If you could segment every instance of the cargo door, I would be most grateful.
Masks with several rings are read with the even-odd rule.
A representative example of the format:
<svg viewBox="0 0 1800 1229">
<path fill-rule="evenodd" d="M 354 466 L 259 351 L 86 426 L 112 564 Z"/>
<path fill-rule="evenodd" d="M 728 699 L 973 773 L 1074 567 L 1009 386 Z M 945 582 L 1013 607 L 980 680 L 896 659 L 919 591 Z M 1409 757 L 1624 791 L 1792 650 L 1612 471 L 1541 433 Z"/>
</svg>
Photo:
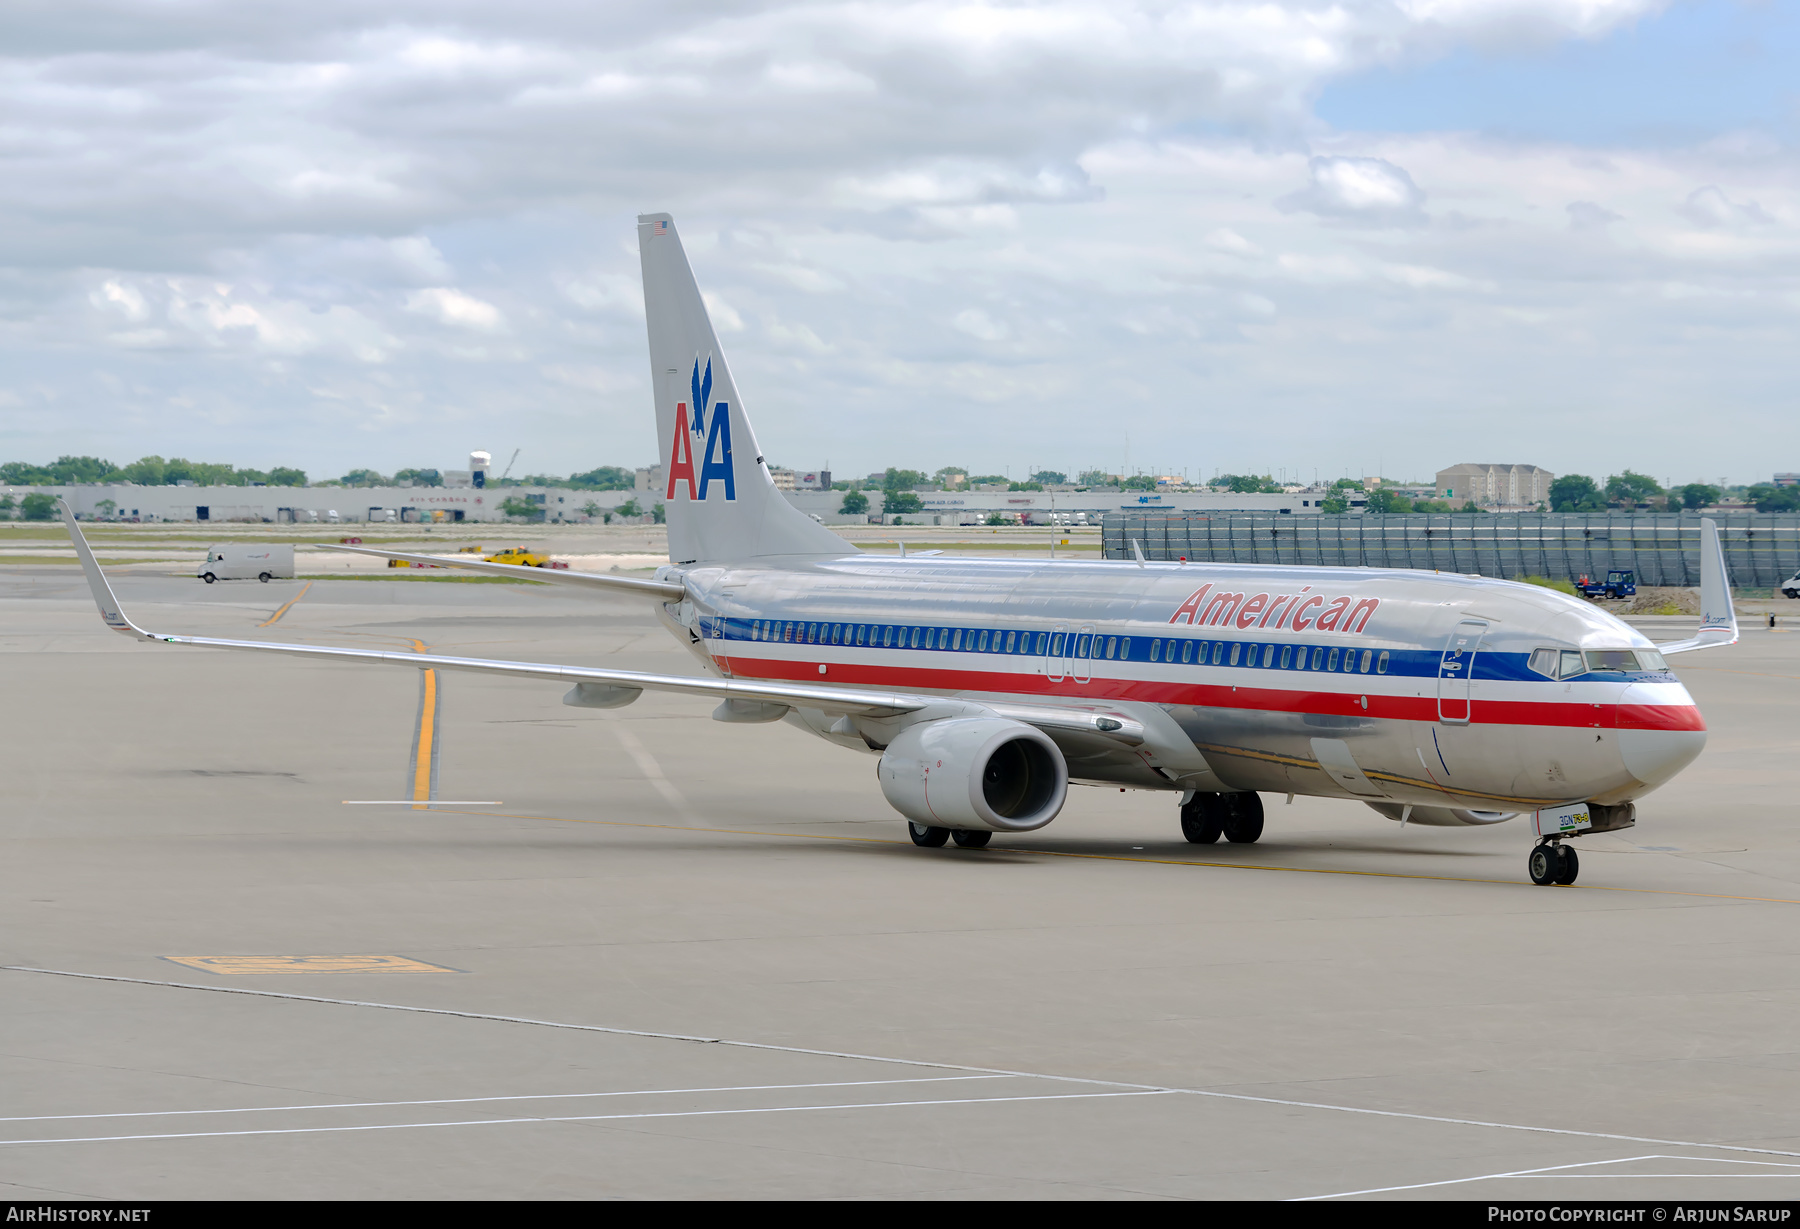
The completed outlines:
<svg viewBox="0 0 1800 1229">
<path fill-rule="evenodd" d="M 1457 624 L 1449 636 L 1441 657 L 1438 678 L 1438 718 L 1441 724 L 1454 725 L 1468 724 L 1471 716 L 1471 682 L 1477 654 L 1488 623 L 1480 620 L 1463 620 Z"/>
</svg>

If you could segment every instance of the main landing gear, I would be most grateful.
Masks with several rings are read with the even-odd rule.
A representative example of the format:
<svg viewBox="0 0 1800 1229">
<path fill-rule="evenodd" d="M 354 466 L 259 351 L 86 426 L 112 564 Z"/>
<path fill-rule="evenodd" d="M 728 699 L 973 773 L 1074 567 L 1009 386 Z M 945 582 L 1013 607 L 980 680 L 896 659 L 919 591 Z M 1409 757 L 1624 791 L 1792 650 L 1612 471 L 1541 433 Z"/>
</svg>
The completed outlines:
<svg viewBox="0 0 1800 1229">
<path fill-rule="evenodd" d="M 1221 835 L 1232 843 L 1255 843 L 1262 833 L 1264 824 L 1263 808 L 1258 794 L 1249 792 L 1229 794 L 1198 792 L 1182 806 L 1180 815 L 1183 834 L 1189 842 L 1199 844 L 1215 844 Z"/>
<path fill-rule="evenodd" d="M 990 830 L 964 830 L 924 825 L 909 821 L 909 833 L 914 844 L 923 847 L 941 847 L 953 838 L 957 847 L 977 849 L 987 847 L 993 834 Z"/>
<path fill-rule="evenodd" d="M 1568 885 L 1575 883 L 1579 873 L 1579 860 L 1575 847 L 1553 840 L 1546 840 L 1535 847 L 1528 858 L 1528 872 L 1533 883 L 1539 885 L 1561 884 Z"/>
</svg>

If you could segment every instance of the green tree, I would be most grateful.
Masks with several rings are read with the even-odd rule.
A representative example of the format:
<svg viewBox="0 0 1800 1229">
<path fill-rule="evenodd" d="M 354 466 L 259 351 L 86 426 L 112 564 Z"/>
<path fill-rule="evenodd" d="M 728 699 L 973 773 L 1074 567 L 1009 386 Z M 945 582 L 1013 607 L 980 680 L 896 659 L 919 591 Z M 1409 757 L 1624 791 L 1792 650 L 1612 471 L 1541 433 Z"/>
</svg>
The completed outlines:
<svg viewBox="0 0 1800 1229">
<path fill-rule="evenodd" d="M 643 511 L 634 496 L 617 506 L 615 510 L 621 517 L 634 517 L 643 515 Z"/>
<path fill-rule="evenodd" d="M 906 490 L 887 495 L 884 501 L 884 512 L 892 514 L 921 512 L 923 506 L 919 496 L 910 490 Z"/>
<path fill-rule="evenodd" d="M 76 457 L 65 455 L 60 457 L 48 467 L 54 483 L 62 485 L 85 484 L 96 484 L 108 481 L 121 471 L 109 461 L 89 456 Z"/>
<path fill-rule="evenodd" d="M 1551 511 L 1560 513 L 1603 510 L 1606 503 L 1599 488 L 1591 478 L 1577 474 L 1567 474 L 1554 480 L 1549 488 Z"/>
<path fill-rule="evenodd" d="M 988 485 L 1004 485 L 1009 481 L 1005 475 L 995 474 L 970 476 L 969 481 L 969 486 Z"/>
<path fill-rule="evenodd" d="M 1031 481 L 1047 486 L 1056 485 L 1065 485 L 1069 482 L 1066 474 L 1056 471 L 1039 471 L 1031 474 Z"/>
<path fill-rule="evenodd" d="M 1041 491 L 1045 488 L 1042 483 L 1035 481 L 1028 481 L 1026 482 L 1014 482 L 1009 484 L 1008 491 Z"/>
<path fill-rule="evenodd" d="M 1363 491 L 1363 483 L 1359 480 L 1346 477 L 1336 480 L 1332 485 L 1332 489 L 1336 491 L 1352 490 Z"/>
<path fill-rule="evenodd" d="M 17 486 L 28 485 L 47 485 L 52 483 L 53 479 L 48 469 L 25 462 L 10 462 L 0 466 L 0 483 Z"/>
<path fill-rule="evenodd" d="M 10 514 L 17 506 L 13 498 L 9 493 L 5 495 L 0 495 L 0 512 L 4 512 L 8 514 L 6 519 L 10 519 Z"/>
<path fill-rule="evenodd" d="M 29 521 L 47 521 L 57 518 L 56 499 L 47 493 L 35 492 L 23 497 L 20 504 L 22 519 Z"/>
<path fill-rule="evenodd" d="M 868 497 L 860 491 L 849 491 L 844 496 L 839 509 L 840 514 L 853 516 L 866 515 L 869 505 Z"/>
<path fill-rule="evenodd" d="M 1085 487 L 1108 486 L 1114 485 L 1118 479 L 1115 475 L 1096 469 L 1090 469 L 1079 474 L 1076 481 L 1076 485 Z"/>
<path fill-rule="evenodd" d="M 1373 513 L 1404 513 L 1413 511 L 1413 502 L 1395 490 L 1378 489 L 1368 494 L 1367 511 Z"/>
<path fill-rule="evenodd" d="M 1153 476 L 1147 475 L 1136 475 L 1121 480 L 1118 484 L 1121 490 L 1143 490 L 1147 491 L 1155 489 L 1155 480 Z"/>
<path fill-rule="evenodd" d="M 586 504 L 582 506 L 579 510 L 590 519 L 603 516 L 603 510 L 598 503 L 590 499 Z"/>
<path fill-rule="evenodd" d="M 1009 519 L 1004 514 L 997 512 L 991 512 L 985 523 L 989 526 L 1004 526 L 1011 523 Z"/>
<path fill-rule="evenodd" d="M 307 485 L 307 477 L 304 471 L 295 468 L 281 467 L 276 467 L 269 472 L 267 480 L 270 486 L 298 487 Z"/>
<path fill-rule="evenodd" d="M 109 498 L 98 501 L 96 505 L 96 509 L 99 515 L 106 518 L 112 517 L 117 508 L 117 502 Z"/>
<path fill-rule="evenodd" d="M 415 469 L 398 470 L 393 476 L 393 482 L 397 484 L 403 481 L 411 481 L 415 486 L 438 487 L 443 485 L 441 473 L 436 469 Z"/>
<path fill-rule="evenodd" d="M 928 483 L 928 477 L 921 471 L 888 467 L 885 472 L 881 490 L 890 495 L 899 492 L 910 492 L 914 487 Z"/>
<path fill-rule="evenodd" d="M 1472 515 L 1483 514 L 1487 514 L 1485 509 L 1478 506 L 1471 500 L 1464 503 L 1460 508 L 1456 509 L 1457 514 L 1468 514 Z"/>
<path fill-rule="evenodd" d="M 1349 507 L 1349 499 L 1336 496 L 1331 496 L 1321 501 L 1319 507 L 1323 513 L 1345 513 Z"/>
<path fill-rule="evenodd" d="M 347 487 L 373 487 L 390 485 L 390 480 L 375 470 L 363 468 L 352 470 L 340 478 L 338 482 Z"/>
<path fill-rule="evenodd" d="M 666 509 L 663 503 L 658 503 L 653 506 L 652 511 L 653 522 L 656 524 L 666 524 Z"/>
<path fill-rule="evenodd" d="M 579 488 L 605 491 L 618 490 L 630 490 L 634 488 L 636 479 L 635 471 L 618 466 L 601 466 L 587 472 L 571 475 L 568 481 L 571 486 Z"/>
<path fill-rule="evenodd" d="M 1758 483 L 1747 488 L 1744 493 L 1745 500 L 1752 503 L 1759 512 L 1773 512 L 1800 511 L 1800 487 L 1779 487 L 1771 483 Z"/>
<path fill-rule="evenodd" d="M 501 502 L 500 510 L 504 516 L 532 519 L 542 519 L 545 514 L 544 506 L 527 500 L 510 496 Z"/>
<path fill-rule="evenodd" d="M 145 486 L 158 486 L 165 485 L 166 461 L 159 455 L 148 455 L 122 468 L 121 477 L 124 481 Z"/>
<path fill-rule="evenodd" d="M 1662 494 L 1662 488 L 1651 477 L 1626 469 L 1621 474 L 1608 477 L 1605 489 L 1606 500 L 1629 507 L 1634 507 Z"/>
<path fill-rule="evenodd" d="M 1677 489 L 1683 508 L 1693 511 L 1716 504 L 1723 493 L 1719 487 L 1702 483 L 1689 483 Z"/>
<path fill-rule="evenodd" d="M 1280 492 L 1280 487 L 1270 476 L 1238 475 L 1227 474 L 1216 477 L 1209 481 L 1208 486 L 1227 488 L 1234 493 Z"/>
<path fill-rule="evenodd" d="M 946 466 L 939 469 L 933 473 L 932 479 L 943 487 L 952 489 L 968 480 L 968 471 L 966 467 L 954 466 Z"/>
</svg>

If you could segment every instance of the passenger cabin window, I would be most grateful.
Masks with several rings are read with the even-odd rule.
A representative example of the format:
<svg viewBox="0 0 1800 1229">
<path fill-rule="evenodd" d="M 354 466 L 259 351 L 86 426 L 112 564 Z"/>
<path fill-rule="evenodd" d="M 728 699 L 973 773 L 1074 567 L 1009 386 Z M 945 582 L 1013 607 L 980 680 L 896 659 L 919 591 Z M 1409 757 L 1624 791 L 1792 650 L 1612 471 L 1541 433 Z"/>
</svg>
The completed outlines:
<svg viewBox="0 0 1800 1229">
<path fill-rule="evenodd" d="M 1379 655 L 1377 662 L 1377 673 L 1382 674 L 1387 674 L 1390 656 L 1390 652 L 1384 650 Z"/>
<path fill-rule="evenodd" d="M 1191 659 L 1193 646 L 1193 642 L 1184 640 L 1182 650 L 1182 663 L 1188 663 Z"/>
<path fill-rule="evenodd" d="M 1238 663 L 1243 645 L 1234 643 L 1231 647 L 1229 659 L 1229 664 L 1235 667 Z"/>
<path fill-rule="evenodd" d="M 1283 646 L 1281 651 L 1280 662 L 1280 668 L 1287 669 L 1290 664 L 1292 653 L 1292 646 Z"/>
<path fill-rule="evenodd" d="M 1058 632 L 1053 634 L 1051 637 L 1050 655 L 1054 657 L 1061 657 L 1063 654 L 1063 645 L 1065 633 Z"/>
<path fill-rule="evenodd" d="M 1334 647 L 1329 650 L 1326 669 L 1334 672 L 1337 668 L 1339 653 L 1338 649 Z"/>
</svg>

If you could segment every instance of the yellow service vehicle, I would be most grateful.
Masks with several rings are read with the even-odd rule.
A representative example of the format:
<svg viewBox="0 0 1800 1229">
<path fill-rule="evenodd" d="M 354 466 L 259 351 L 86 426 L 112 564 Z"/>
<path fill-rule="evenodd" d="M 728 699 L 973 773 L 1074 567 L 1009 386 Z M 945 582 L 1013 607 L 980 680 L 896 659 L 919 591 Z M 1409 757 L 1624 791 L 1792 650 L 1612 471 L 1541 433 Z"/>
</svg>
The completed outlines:
<svg viewBox="0 0 1800 1229">
<path fill-rule="evenodd" d="M 484 560 L 491 562 L 514 564 L 522 566 L 541 567 L 553 566 L 550 557 L 546 554 L 542 554 L 523 546 L 501 549 L 495 553 L 483 555 Z"/>
</svg>

